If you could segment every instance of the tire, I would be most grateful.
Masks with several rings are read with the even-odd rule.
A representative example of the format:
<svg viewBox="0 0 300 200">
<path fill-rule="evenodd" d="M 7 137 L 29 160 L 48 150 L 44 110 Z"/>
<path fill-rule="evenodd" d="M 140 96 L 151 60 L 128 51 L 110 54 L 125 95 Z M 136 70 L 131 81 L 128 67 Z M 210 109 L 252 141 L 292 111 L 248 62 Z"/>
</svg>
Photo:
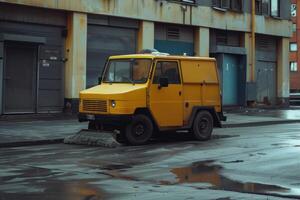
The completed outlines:
<svg viewBox="0 0 300 200">
<path fill-rule="evenodd" d="M 201 111 L 199 112 L 198 112 L 195 118 L 192 131 L 193 131 L 194 136 L 197 140 L 204 141 L 209 140 L 211 137 L 213 129 L 213 118 L 209 111 Z"/>
<path fill-rule="evenodd" d="M 88 125 L 88 129 L 91 130 L 96 130 L 97 128 L 96 122 L 94 121 L 89 121 Z"/>
<path fill-rule="evenodd" d="M 144 144 L 148 142 L 152 136 L 153 132 L 153 125 L 152 121 L 145 115 L 139 114 L 134 116 L 130 124 L 126 126 L 125 131 L 125 137 L 128 143 L 132 145 L 140 145 Z"/>
</svg>

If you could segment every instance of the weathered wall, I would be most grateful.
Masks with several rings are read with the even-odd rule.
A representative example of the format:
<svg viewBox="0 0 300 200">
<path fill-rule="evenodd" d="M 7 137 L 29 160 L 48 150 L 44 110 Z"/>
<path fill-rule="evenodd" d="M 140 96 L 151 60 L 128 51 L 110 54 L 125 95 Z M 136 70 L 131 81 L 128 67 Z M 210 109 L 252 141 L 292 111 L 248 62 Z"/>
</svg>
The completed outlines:
<svg viewBox="0 0 300 200">
<path fill-rule="evenodd" d="M 58 1 L 50 0 L 0 0 L 0 2 L 5 2 L 19 4 L 64 10 L 98 14 L 110 15 L 151 21 L 184 24 L 207 27 L 212 27 L 220 29 L 233 30 L 246 32 L 250 32 L 251 16 L 247 11 L 249 11 L 249 0 L 245 1 L 244 8 L 246 12 L 245 13 L 233 12 L 225 12 L 214 9 L 208 5 L 204 6 L 183 6 L 183 5 L 166 1 L 142 0 L 91 0 L 87 1 L 77 0 L 63 0 Z M 257 32 L 267 34 L 288 37 L 290 37 L 291 33 L 290 29 L 291 23 L 287 20 L 275 19 L 271 17 L 257 16 Z M 282 8 L 282 16 L 287 16 L 286 11 L 288 7 L 290 0 L 287 0 Z"/>
<path fill-rule="evenodd" d="M 77 99 L 81 90 L 85 89 L 86 85 L 86 52 L 87 40 L 86 42 L 87 34 L 87 15 L 80 13 L 71 13 L 68 17 L 68 36 L 66 42 L 66 56 L 67 60 L 66 64 L 65 81 L 65 97 L 69 99 Z"/>
</svg>

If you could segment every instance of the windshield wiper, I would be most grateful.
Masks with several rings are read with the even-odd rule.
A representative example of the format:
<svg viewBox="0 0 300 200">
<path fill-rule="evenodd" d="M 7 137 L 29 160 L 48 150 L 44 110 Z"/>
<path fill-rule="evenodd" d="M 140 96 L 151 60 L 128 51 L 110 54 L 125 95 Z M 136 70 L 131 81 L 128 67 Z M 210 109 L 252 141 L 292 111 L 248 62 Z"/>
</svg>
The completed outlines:
<svg viewBox="0 0 300 200">
<path fill-rule="evenodd" d="M 128 80 L 128 81 L 134 85 L 135 85 L 135 81 L 127 77 L 122 77 L 123 80 L 123 78 Z"/>
</svg>

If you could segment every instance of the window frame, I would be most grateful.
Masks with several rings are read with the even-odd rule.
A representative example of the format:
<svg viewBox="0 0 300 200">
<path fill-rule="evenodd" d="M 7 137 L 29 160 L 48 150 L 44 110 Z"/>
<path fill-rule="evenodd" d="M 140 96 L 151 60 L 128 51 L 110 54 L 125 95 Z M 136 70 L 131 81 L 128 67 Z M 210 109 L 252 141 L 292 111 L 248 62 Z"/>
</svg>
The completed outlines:
<svg viewBox="0 0 300 200">
<path fill-rule="evenodd" d="M 280 0 L 269 0 L 270 4 L 270 16 L 274 17 L 275 18 L 280 18 Z M 277 14 L 275 15 L 273 15 L 273 5 L 274 1 L 277 1 Z"/>
<path fill-rule="evenodd" d="M 289 51 L 292 52 L 297 52 L 298 50 L 298 44 L 295 42 L 290 42 L 289 47 Z M 295 45 L 296 47 L 296 49 L 294 50 L 292 50 L 292 45 Z"/>
<path fill-rule="evenodd" d="M 289 64 L 290 70 L 290 72 L 298 72 L 298 63 L 295 61 L 290 61 L 290 66 Z M 296 64 L 295 65 L 294 67 L 295 67 L 293 70 L 292 65 L 292 64 Z"/>
<path fill-rule="evenodd" d="M 143 84 L 147 83 L 150 78 L 151 80 L 151 74 L 154 61 L 153 59 L 149 58 L 121 58 L 117 59 L 109 59 L 106 61 L 105 68 L 103 71 L 101 77 L 102 75 L 101 83 L 118 84 L 126 84 L 130 83 L 139 84 Z M 131 81 L 125 82 L 119 82 L 113 81 L 113 82 L 105 80 L 106 74 L 109 72 L 110 64 L 111 61 L 129 61 L 130 63 L 130 75 L 132 80 L 133 73 L 132 68 L 133 70 L 133 65 L 132 61 L 134 60 L 147 60 L 151 61 L 150 64 L 148 72 L 148 76 L 146 80 L 144 81 L 133 81 L 133 79 L 131 83 Z"/>
<path fill-rule="evenodd" d="M 170 83 L 170 80 L 169 82 L 169 86 L 170 84 L 173 85 L 182 85 L 182 77 L 180 63 L 178 60 L 164 60 L 160 59 L 158 60 L 154 60 L 154 66 L 152 72 L 152 78 L 151 83 L 157 85 L 160 83 L 156 82 L 155 78 L 158 63 L 163 62 L 161 63 L 168 62 L 176 63 L 177 67 L 179 82 L 177 83 Z M 159 82 L 159 79 L 158 80 Z"/>
<path fill-rule="evenodd" d="M 292 24 L 292 30 L 294 34 L 297 30 L 297 24 L 295 23 Z"/>
</svg>

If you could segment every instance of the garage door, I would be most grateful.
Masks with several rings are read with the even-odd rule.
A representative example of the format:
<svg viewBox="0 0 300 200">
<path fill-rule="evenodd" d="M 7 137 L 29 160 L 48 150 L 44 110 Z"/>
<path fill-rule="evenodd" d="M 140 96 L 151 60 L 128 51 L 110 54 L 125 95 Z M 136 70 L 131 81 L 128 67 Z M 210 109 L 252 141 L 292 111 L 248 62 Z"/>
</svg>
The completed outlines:
<svg viewBox="0 0 300 200">
<path fill-rule="evenodd" d="M 106 61 L 108 57 L 112 55 L 129 54 L 136 52 L 136 45 L 137 31 L 136 29 L 115 27 L 104 26 L 94 25 L 89 25 L 88 28 L 87 53 L 87 88 L 97 85 L 98 81 L 98 78 L 101 74 Z"/>
<path fill-rule="evenodd" d="M 276 88 L 277 84 L 276 79 L 277 73 L 277 62 L 276 58 L 277 52 L 277 43 L 276 39 L 271 37 L 265 36 L 258 36 L 256 40 L 256 73 L 257 95 L 257 101 L 259 102 L 275 104 L 276 100 Z"/>
</svg>

